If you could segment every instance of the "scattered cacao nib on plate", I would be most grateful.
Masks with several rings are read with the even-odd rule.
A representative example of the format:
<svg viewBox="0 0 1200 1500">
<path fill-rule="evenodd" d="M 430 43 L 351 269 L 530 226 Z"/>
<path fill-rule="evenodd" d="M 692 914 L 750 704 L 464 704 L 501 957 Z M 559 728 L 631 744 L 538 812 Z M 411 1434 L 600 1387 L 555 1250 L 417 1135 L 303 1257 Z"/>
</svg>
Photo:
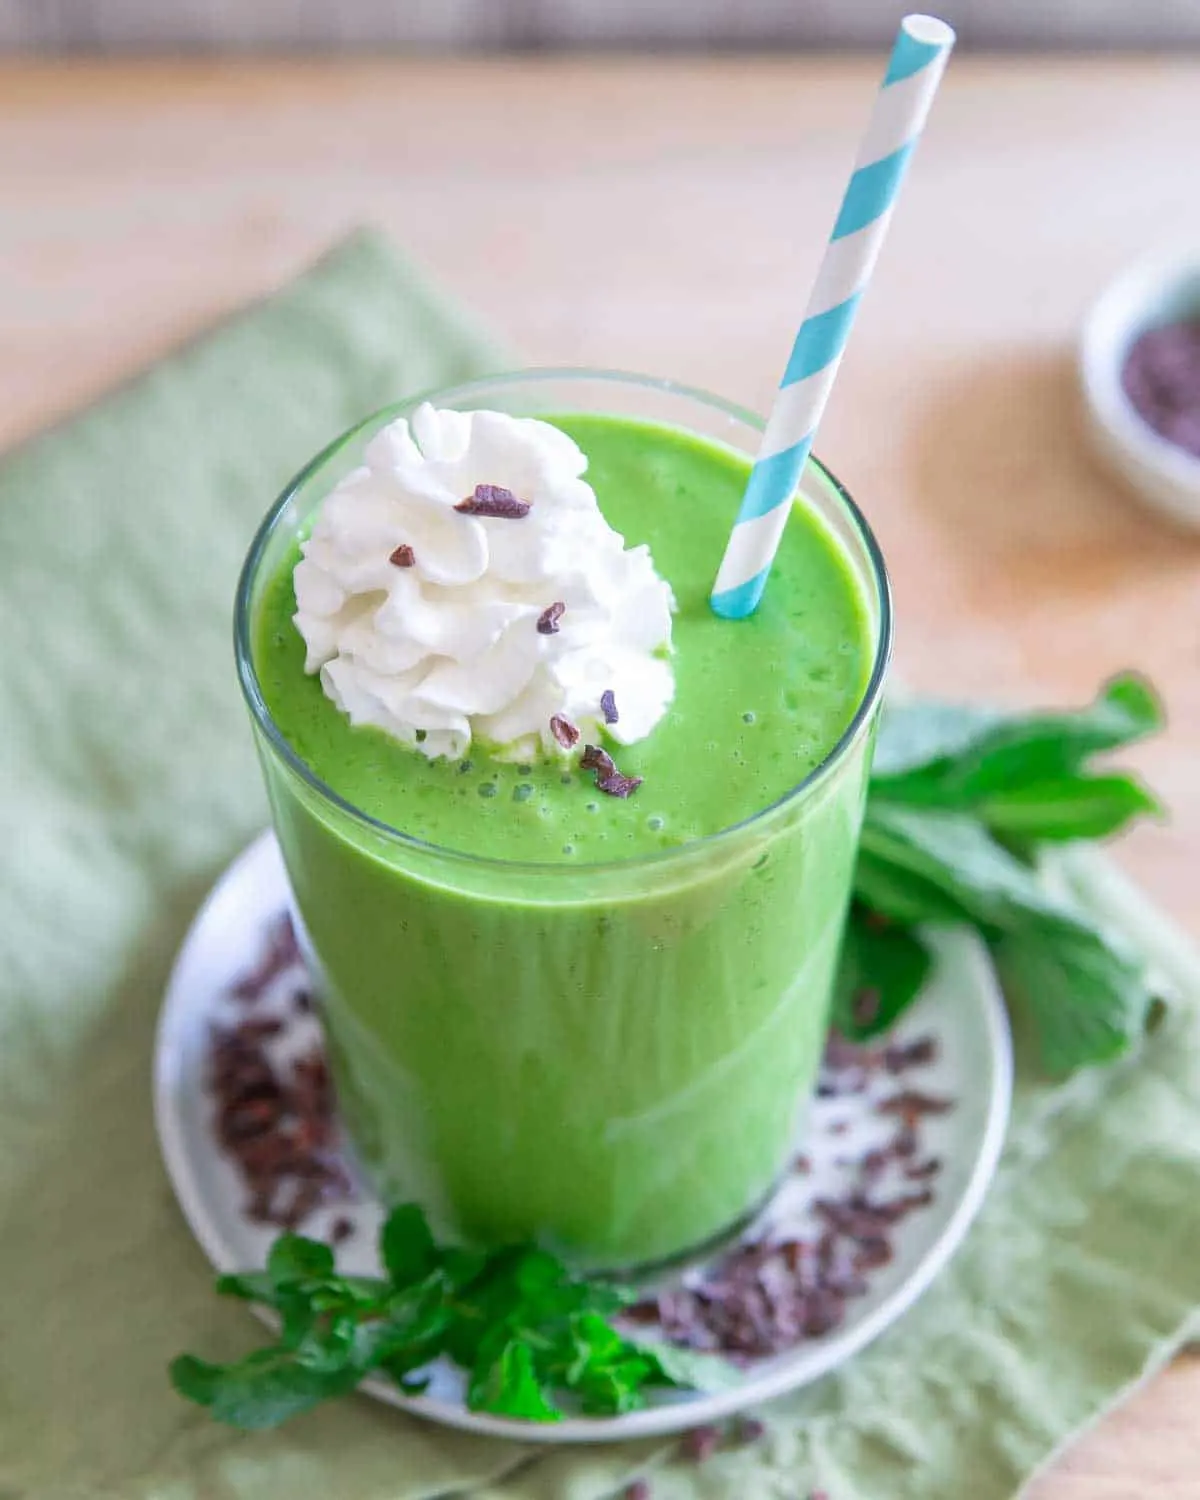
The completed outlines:
<svg viewBox="0 0 1200 1500">
<path fill-rule="evenodd" d="M 890 1143 L 889 1150 L 892 1156 L 899 1161 L 910 1161 L 917 1155 L 919 1143 L 915 1125 L 905 1120 L 901 1125 Z"/>
<path fill-rule="evenodd" d="M 256 1041 L 280 1034 L 284 1028 L 285 1022 L 281 1016 L 271 1016 L 257 1019 L 249 1019 L 240 1023 L 236 1030 L 243 1041 Z"/>
<path fill-rule="evenodd" d="M 511 491 L 501 486 L 486 484 L 477 484 L 472 495 L 465 498 L 453 507 L 459 513 L 483 517 L 517 519 L 527 516 L 531 508 L 530 504 L 517 498 Z"/>
<path fill-rule="evenodd" d="M 817 1092 L 820 1097 L 827 1098 L 848 1097 L 862 1094 L 883 1065 L 883 1052 L 880 1047 L 851 1042 L 835 1031 L 829 1035 L 818 1076 Z"/>
<path fill-rule="evenodd" d="M 828 1073 L 843 1074 L 852 1070 L 871 1070 L 876 1057 L 876 1050 L 868 1046 L 864 1046 L 851 1042 L 836 1031 L 831 1031 L 827 1039 L 822 1061 L 822 1071 Z"/>
<path fill-rule="evenodd" d="M 680 1451 L 683 1457 L 692 1463 L 704 1463 L 715 1453 L 720 1443 L 721 1434 L 716 1426 L 706 1424 L 687 1431 L 680 1441 Z"/>
<path fill-rule="evenodd" d="M 244 1023 L 213 1035 L 209 1084 L 216 1104 L 216 1135 L 221 1147 L 237 1166 L 248 1193 L 247 1212 L 256 1221 L 293 1229 L 318 1206 L 347 1199 L 353 1184 L 338 1153 L 331 1092 L 324 1058 L 319 1047 L 297 1058 L 288 1068 L 276 1067 L 267 1055 L 267 1038 L 250 1030 L 255 1023 Z"/>
<path fill-rule="evenodd" d="M 268 927 L 262 955 L 256 965 L 235 982 L 232 992 L 236 999 L 250 1003 L 257 1001 L 277 978 L 292 966 L 299 963 L 301 957 L 292 924 L 286 913 L 280 913 Z"/>
<path fill-rule="evenodd" d="M 615 695 L 612 689 L 607 689 L 601 694 L 600 705 L 605 722 L 610 725 L 619 722 L 619 712 L 616 705 Z"/>
<path fill-rule="evenodd" d="M 733 1432 L 734 1440 L 740 1444 L 747 1445 L 757 1442 L 762 1439 L 766 1431 L 765 1424 L 759 1419 L 747 1416 L 740 1416 L 735 1420 Z"/>
<path fill-rule="evenodd" d="M 214 1133 L 223 1151 L 234 1161 L 247 1191 L 246 1212 L 255 1221 L 293 1229 L 318 1207 L 352 1198 L 353 1184 L 340 1153 L 333 1092 L 320 1042 L 287 1060 L 276 1060 L 272 1049 L 294 1024 L 307 1024 L 307 1011 L 298 1013 L 297 1000 L 307 990 L 292 994 L 287 1010 L 247 1016 L 230 1026 L 212 1027 L 207 1079 L 214 1106 Z M 241 1004 L 258 1006 L 271 984 L 302 961 L 289 918 L 283 913 L 268 927 L 263 955 L 253 969 L 234 983 L 231 993 Z"/>
<path fill-rule="evenodd" d="M 923 1116 L 945 1114 L 954 1107 L 951 1100 L 929 1095 L 916 1090 L 906 1089 L 882 1101 L 877 1107 L 877 1113 L 897 1116 L 903 1121 L 913 1124 Z"/>
<path fill-rule="evenodd" d="M 335 1246 L 344 1243 L 355 1235 L 355 1225 L 353 1219 L 343 1215 L 335 1219 L 330 1229 L 330 1240 Z"/>
<path fill-rule="evenodd" d="M 692 1284 L 672 1288 L 635 1305 L 628 1313 L 636 1324 L 657 1323 L 666 1341 L 701 1351 L 720 1352 L 735 1359 L 749 1360 L 780 1354 L 804 1341 L 824 1337 L 843 1324 L 848 1302 L 868 1293 L 867 1273 L 886 1267 L 894 1258 L 893 1234 L 901 1220 L 933 1201 L 929 1188 L 874 1202 L 855 1190 L 843 1201 L 819 1200 L 815 1211 L 827 1227 L 814 1241 L 792 1237 L 743 1243 L 729 1252 Z"/>
<path fill-rule="evenodd" d="M 414 566 L 416 560 L 413 548 L 407 544 L 401 544 L 395 548 L 389 557 L 389 562 L 396 567 L 407 569 Z"/>
<path fill-rule="evenodd" d="M 938 1054 L 938 1046 L 935 1037 L 926 1035 L 907 1043 L 892 1043 L 885 1046 L 883 1052 L 883 1065 L 888 1073 L 897 1075 L 916 1067 L 926 1066 L 936 1061 Z"/>
<path fill-rule="evenodd" d="M 918 1132 L 924 1119 L 950 1107 L 952 1102 L 903 1088 L 873 1106 L 865 1100 L 858 1107 L 884 1119 L 896 1115 L 900 1123 L 891 1138 L 854 1156 L 834 1158 L 835 1166 L 858 1171 L 838 1194 L 809 1200 L 812 1230 L 764 1231 L 757 1240 L 744 1239 L 721 1258 L 628 1309 L 626 1316 L 639 1325 L 656 1325 L 665 1341 L 700 1351 L 719 1352 L 740 1363 L 781 1354 L 801 1343 L 834 1332 L 845 1320 L 848 1304 L 869 1292 L 872 1275 L 893 1263 L 898 1226 L 934 1201 L 929 1181 L 941 1167 L 936 1158 L 926 1156 L 915 1170 L 911 1163 L 920 1150 Z M 874 1079 L 876 1092 L 895 1073 L 930 1065 L 938 1056 L 933 1038 L 863 1047 L 833 1033 L 828 1040 L 821 1071 L 827 1097 L 853 1097 Z M 807 1152 L 792 1159 L 795 1177 L 806 1179 L 815 1168 Z M 888 1172 L 896 1186 L 889 1191 L 881 1182 Z M 836 1119 L 824 1133 L 838 1134 Z"/>
<path fill-rule="evenodd" d="M 565 604 L 561 601 L 555 601 L 544 610 L 539 616 L 536 623 L 536 629 L 539 634 L 550 635 L 558 633 L 559 629 L 559 622 L 565 612 Z"/>
<path fill-rule="evenodd" d="M 890 1263 L 894 1257 L 894 1251 L 889 1241 L 884 1236 L 867 1236 L 861 1240 L 853 1258 L 854 1271 L 863 1272 L 880 1268 Z"/>
<path fill-rule="evenodd" d="M 552 734 L 559 745 L 566 749 L 571 749 L 577 744 L 580 738 L 580 730 L 563 715 L 555 714 L 549 719 L 549 726 Z"/>
</svg>

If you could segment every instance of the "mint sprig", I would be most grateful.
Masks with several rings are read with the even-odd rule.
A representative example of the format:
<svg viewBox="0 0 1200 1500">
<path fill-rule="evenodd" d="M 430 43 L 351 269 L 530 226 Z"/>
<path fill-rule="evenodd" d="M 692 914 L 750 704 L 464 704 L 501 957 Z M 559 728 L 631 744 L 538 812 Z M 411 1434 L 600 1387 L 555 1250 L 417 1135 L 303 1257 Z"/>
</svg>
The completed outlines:
<svg viewBox="0 0 1200 1500">
<path fill-rule="evenodd" d="M 265 1271 L 221 1276 L 217 1292 L 265 1306 L 277 1315 L 280 1327 L 276 1341 L 224 1366 L 185 1353 L 172 1363 L 169 1376 L 178 1394 L 205 1407 L 217 1421 L 248 1430 L 271 1428 L 323 1402 L 349 1393 L 370 1373 L 384 1374 L 408 1395 L 424 1389 L 424 1371 L 436 1358 L 447 1357 L 467 1372 L 467 1404 L 471 1409 L 536 1422 L 558 1421 L 567 1406 L 588 1415 L 613 1415 L 640 1408 L 654 1387 L 725 1388 L 740 1377 L 722 1361 L 630 1339 L 612 1320 L 635 1295 L 611 1283 L 573 1276 L 557 1258 L 535 1247 L 517 1247 L 486 1253 L 437 1246 L 421 1210 L 410 1203 L 394 1210 L 380 1231 L 382 1277 L 339 1275 L 329 1246 L 289 1232 L 275 1240 Z"/>
<path fill-rule="evenodd" d="M 949 704 L 917 703 L 886 709 L 880 727 L 835 1003 L 835 1025 L 851 1039 L 864 1040 L 891 1026 L 917 995 L 932 960 L 918 930 L 922 924 L 969 924 L 987 940 L 1011 1006 L 1020 1011 L 1046 1071 L 1059 1075 L 1124 1054 L 1144 1029 L 1154 1003 L 1143 962 L 1116 932 L 1105 929 L 1067 892 L 1053 888 L 1040 872 L 1046 847 L 1109 836 L 1138 816 L 1161 811 L 1153 795 L 1131 774 L 1091 768 L 1092 756 L 1121 748 L 1162 727 L 1162 710 L 1149 684 L 1127 673 L 1108 682 L 1093 703 L 1079 711 L 1008 716 Z"/>
</svg>

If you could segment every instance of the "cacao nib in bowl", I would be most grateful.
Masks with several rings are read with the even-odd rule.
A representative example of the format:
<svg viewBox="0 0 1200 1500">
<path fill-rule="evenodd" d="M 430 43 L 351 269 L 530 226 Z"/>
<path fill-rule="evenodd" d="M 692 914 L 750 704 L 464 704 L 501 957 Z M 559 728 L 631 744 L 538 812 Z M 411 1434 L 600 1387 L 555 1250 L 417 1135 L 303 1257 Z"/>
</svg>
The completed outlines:
<svg viewBox="0 0 1200 1500">
<path fill-rule="evenodd" d="M 1080 348 L 1080 372 L 1091 435 L 1098 454 L 1151 506 L 1177 523 L 1200 529 L 1200 245 L 1193 251 L 1141 260 L 1121 274 L 1100 296 L 1085 319 Z"/>
</svg>

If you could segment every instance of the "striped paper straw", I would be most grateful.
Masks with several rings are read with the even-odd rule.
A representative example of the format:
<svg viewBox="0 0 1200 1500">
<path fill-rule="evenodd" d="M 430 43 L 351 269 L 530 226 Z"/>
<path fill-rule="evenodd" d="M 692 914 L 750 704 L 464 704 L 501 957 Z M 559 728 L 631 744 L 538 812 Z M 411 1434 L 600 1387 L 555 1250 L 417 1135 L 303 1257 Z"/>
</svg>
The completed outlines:
<svg viewBox="0 0 1200 1500">
<path fill-rule="evenodd" d="M 716 613 L 727 618 L 746 618 L 757 607 L 855 317 L 884 238 L 893 206 L 954 42 L 954 31 L 945 23 L 929 16 L 911 15 L 902 21 L 883 83 L 782 381 L 713 589 L 711 604 Z"/>
</svg>

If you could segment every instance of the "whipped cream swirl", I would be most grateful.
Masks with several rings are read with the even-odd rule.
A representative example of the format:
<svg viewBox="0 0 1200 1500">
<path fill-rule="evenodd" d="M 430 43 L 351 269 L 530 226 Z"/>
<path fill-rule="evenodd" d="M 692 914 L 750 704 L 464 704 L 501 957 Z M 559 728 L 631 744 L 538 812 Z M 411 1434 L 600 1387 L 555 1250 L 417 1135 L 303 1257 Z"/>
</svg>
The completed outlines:
<svg viewBox="0 0 1200 1500">
<path fill-rule="evenodd" d="M 566 434 L 548 423 L 489 411 L 460 412 L 424 406 L 381 430 L 366 448 L 364 465 L 345 477 L 325 499 L 295 571 L 296 625 L 307 645 L 306 671 L 320 674 L 325 693 L 357 725 L 373 725 L 431 757 L 461 757 L 475 739 L 505 759 L 565 753 L 549 722 L 559 715 L 593 740 L 603 731 L 625 745 L 648 736 L 672 699 L 674 684 L 669 660 L 673 598 L 644 545 L 629 549 L 604 518 L 585 478 L 586 456 Z M 480 486 L 501 488 L 529 507 L 519 516 L 470 513 L 459 508 Z M 619 717 L 608 724 L 601 698 L 611 691 Z"/>
</svg>

